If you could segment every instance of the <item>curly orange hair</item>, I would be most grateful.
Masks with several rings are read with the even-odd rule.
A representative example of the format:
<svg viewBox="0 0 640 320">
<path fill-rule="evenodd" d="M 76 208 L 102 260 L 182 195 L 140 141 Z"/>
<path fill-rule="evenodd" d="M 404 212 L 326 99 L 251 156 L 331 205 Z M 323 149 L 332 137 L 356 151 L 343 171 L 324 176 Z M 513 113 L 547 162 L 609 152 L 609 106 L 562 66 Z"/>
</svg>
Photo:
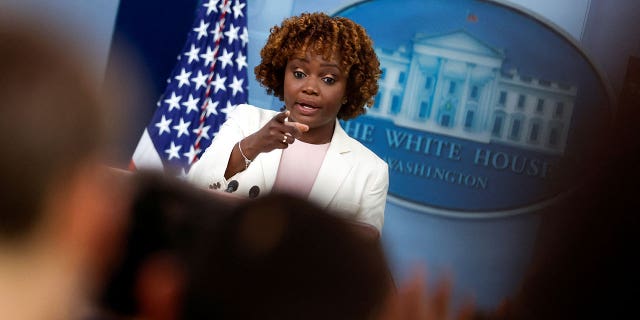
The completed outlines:
<svg viewBox="0 0 640 320">
<path fill-rule="evenodd" d="M 337 117 L 343 120 L 351 119 L 365 113 L 365 107 L 373 105 L 373 98 L 378 90 L 378 80 L 381 74 L 379 61 L 373 49 L 373 43 L 363 27 L 344 17 L 331 17 L 323 13 L 304 13 L 299 16 L 292 17 L 284 20 L 281 25 L 273 27 L 265 45 L 261 51 L 261 62 L 254 70 L 257 80 L 267 89 L 267 93 L 272 94 L 282 100 L 284 99 L 284 84 L 285 70 L 288 60 L 295 55 L 310 50 L 314 53 L 322 55 L 327 60 L 335 53 L 341 54 L 341 67 L 348 75 L 346 90 L 347 102 L 342 105 Z"/>
</svg>

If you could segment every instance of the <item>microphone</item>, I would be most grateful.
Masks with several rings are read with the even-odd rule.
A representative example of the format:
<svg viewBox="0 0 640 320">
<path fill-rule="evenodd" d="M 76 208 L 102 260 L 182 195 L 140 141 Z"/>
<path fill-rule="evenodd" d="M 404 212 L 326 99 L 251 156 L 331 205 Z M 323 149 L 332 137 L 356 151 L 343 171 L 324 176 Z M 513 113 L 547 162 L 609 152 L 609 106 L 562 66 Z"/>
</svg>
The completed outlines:
<svg viewBox="0 0 640 320">
<path fill-rule="evenodd" d="M 225 192 L 230 193 L 236 191 L 239 185 L 238 181 L 237 180 L 233 180 L 231 181 L 230 181 L 225 191 Z"/>
<path fill-rule="evenodd" d="M 251 187 L 249 191 L 249 198 L 252 199 L 256 198 L 259 194 L 260 193 L 260 189 L 257 185 L 252 187 Z"/>
</svg>

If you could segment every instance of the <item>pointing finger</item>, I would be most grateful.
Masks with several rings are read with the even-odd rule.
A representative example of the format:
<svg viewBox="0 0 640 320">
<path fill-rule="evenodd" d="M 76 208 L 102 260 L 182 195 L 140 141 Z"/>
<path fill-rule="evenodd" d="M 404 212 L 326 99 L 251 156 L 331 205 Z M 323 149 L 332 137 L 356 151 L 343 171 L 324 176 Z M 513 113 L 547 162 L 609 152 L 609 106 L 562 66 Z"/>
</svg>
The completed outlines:
<svg viewBox="0 0 640 320">
<path fill-rule="evenodd" d="M 289 113 L 289 111 L 288 110 L 279 113 L 275 115 L 273 119 L 277 121 L 277 122 L 284 123 L 286 118 L 288 117 Z"/>
<path fill-rule="evenodd" d="M 309 130 L 309 126 L 308 125 L 297 122 L 288 122 L 288 121 L 284 123 L 287 125 L 292 126 L 296 128 L 301 132 L 306 132 Z"/>
</svg>

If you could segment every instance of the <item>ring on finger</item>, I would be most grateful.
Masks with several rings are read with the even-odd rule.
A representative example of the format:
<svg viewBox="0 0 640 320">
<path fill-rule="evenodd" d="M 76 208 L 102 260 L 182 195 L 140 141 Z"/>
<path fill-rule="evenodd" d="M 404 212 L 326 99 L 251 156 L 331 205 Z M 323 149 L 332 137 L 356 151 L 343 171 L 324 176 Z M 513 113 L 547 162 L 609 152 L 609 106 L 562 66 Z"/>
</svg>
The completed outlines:
<svg viewBox="0 0 640 320">
<path fill-rule="evenodd" d="M 283 140 L 282 141 L 283 143 L 287 143 L 287 136 L 285 135 L 283 135 Z"/>
</svg>

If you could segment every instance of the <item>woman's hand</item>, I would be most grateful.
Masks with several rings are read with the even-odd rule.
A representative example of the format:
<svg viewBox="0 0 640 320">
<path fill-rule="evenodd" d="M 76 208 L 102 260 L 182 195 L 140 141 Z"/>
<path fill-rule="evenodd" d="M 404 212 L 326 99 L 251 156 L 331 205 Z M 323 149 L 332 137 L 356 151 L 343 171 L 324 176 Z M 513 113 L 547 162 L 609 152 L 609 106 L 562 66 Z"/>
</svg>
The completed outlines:
<svg viewBox="0 0 640 320">
<path fill-rule="evenodd" d="M 277 114 L 266 124 L 259 130 L 253 134 L 248 136 L 242 140 L 242 147 L 243 151 L 248 158 L 253 159 L 260 153 L 269 152 L 275 149 L 284 149 L 302 135 L 302 133 L 308 131 L 309 126 L 296 122 L 292 122 L 286 121 L 289 115 L 289 111 L 284 111 Z"/>
<path fill-rule="evenodd" d="M 239 172 L 249 168 L 245 159 L 254 160 L 260 153 L 269 152 L 275 149 L 286 149 L 290 143 L 292 143 L 305 132 L 310 129 L 307 125 L 296 122 L 288 122 L 289 111 L 285 111 L 277 114 L 259 130 L 236 143 L 232 151 L 225 173 L 225 178 L 228 179 Z"/>
</svg>

